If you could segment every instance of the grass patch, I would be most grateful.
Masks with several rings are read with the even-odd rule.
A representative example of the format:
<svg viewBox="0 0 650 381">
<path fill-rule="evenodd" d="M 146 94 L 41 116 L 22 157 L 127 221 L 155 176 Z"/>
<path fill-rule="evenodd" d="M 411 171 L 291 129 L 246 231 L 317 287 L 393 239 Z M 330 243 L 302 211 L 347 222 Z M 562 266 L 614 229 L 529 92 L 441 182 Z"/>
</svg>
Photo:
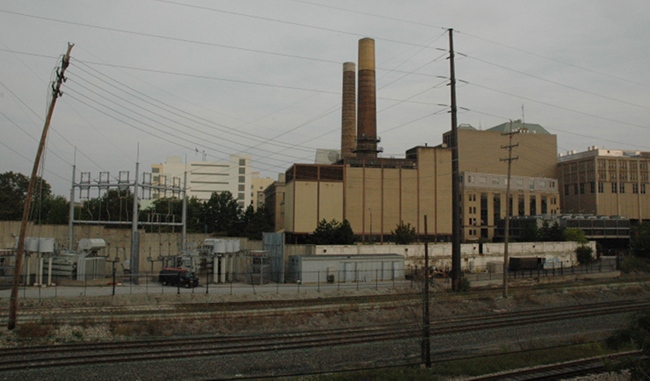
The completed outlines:
<svg viewBox="0 0 650 381">
<path fill-rule="evenodd" d="M 555 363 L 590 357 L 604 355 L 617 352 L 609 349 L 599 343 L 582 344 L 562 347 L 524 351 L 520 351 L 498 355 L 487 356 L 475 359 L 459 360 L 439 363 L 434 366 L 436 374 L 448 376 L 477 376 L 507 370 Z"/>
<path fill-rule="evenodd" d="M 48 337 L 52 331 L 52 327 L 51 325 L 32 322 L 26 322 L 17 326 L 16 332 L 16 336 L 21 339 L 25 339 L 44 338 Z"/>
<path fill-rule="evenodd" d="M 451 377 L 473 377 L 508 370 L 555 363 L 590 357 L 605 355 L 616 351 L 608 349 L 602 344 L 592 343 L 561 347 L 524 351 L 519 351 L 497 355 L 485 356 L 480 358 L 434 363 L 430 369 L 426 369 L 418 367 L 401 367 L 362 371 L 354 371 L 320 375 L 282 378 L 286 380 L 315 381 L 341 381 L 374 380 L 384 381 L 395 380 L 426 381 L 447 380 Z"/>
</svg>

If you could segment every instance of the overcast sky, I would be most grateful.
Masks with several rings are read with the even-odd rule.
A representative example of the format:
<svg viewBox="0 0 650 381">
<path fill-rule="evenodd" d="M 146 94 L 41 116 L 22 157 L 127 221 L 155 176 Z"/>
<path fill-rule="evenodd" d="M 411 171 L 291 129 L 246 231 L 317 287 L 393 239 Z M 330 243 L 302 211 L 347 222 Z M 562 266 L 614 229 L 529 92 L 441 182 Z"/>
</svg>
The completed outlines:
<svg viewBox="0 0 650 381">
<path fill-rule="evenodd" d="M 234 153 L 251 153 L 255 172 L 275 178 L 293 163 L 313 163 L 316 148 L 340 148 L 342 62 L 356 62 L 358 39 L 371 36 L 376 42 L 378 132 L 385 157 L 401 157 L 412 146 L 441 144 L 441 135 L 450 129 L 449 46 L 448 28 L 454 28 L 459 122 L 486 129 L 515 118 L 539 124 L 557 136 L 558 152 L 586 150 L 588 146 L 650 151 L 650 3 L 646 0 L 616 2 L 603 0 L 563 1 L 287 0 L 170 0 L 52 1 L 0 0 L 0 117 L 0 172 L 15 171 L 30 175 L 47 109 L 53 71 L 69 42 L 74 43 L 71 64 L 52 121 L 42 175 L 53 187 L 54 193 L 68 197 L 73 165 L 95 178 L 104 170 L 116 177 L 120 171 L 134 172 L 136 160 L 143 172 L 174 154 L 190 160 L 222 161 Z"/>
</svg>

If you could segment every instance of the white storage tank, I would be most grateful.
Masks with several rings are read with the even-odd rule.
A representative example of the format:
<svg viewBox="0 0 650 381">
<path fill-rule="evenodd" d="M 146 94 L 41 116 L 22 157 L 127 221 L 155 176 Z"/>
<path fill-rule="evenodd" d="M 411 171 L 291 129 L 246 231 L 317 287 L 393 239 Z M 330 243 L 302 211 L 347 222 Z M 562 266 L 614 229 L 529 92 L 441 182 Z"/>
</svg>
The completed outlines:
<svg viewBox="0 0 650 381">
<path fill-rule="evenodd" d="M 226 253 L 226 241 L 222 239 L 216 239 L 214 243 L 213 253 L 221 254 Z"/>
<path fill-rule="evenodd" d="M 54 251 L 54 245 L 55 241 L 54 238 L 39 238 L 38 249 L 39 253 L 53 253 Z"/>
<path fill-rule="evenodd" d="M 104 240 L 99 238 L 94 238 L 90 239 L 81 239 L 79 242 L 78 247 L 78 251 L 84 251 L 88 252 L 97 251 L 106 247 L 106 244 Z"/>
</svg>

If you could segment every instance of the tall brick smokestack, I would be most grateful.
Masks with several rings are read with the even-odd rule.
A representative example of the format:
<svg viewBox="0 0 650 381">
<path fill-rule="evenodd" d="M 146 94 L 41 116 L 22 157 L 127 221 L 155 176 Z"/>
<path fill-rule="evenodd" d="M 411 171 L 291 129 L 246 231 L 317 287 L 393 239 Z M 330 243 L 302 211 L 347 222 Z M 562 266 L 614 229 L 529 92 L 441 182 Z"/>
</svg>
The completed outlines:
<svg viewBox="0 0 650 381">
<path fill-rule="evenodd" d="M 342 125 L 341 148 L 341 156 L 343 159 L 355 157 L 356 142 L 356 68 L 353 62 L 344 62 L 343 67 L 342 108 Z"/>
<path fill-rule="evenodd" d="M 358 95 L 357 143 L 356 156 L 359 158 L 377 158 L 377 146 L 376 99 L 375 53 L 374 40 L 370 38 L 364 38 L 359 40 L 359 50 L 358 63 L 359 67 L 358 76 Z"/>
</svg>

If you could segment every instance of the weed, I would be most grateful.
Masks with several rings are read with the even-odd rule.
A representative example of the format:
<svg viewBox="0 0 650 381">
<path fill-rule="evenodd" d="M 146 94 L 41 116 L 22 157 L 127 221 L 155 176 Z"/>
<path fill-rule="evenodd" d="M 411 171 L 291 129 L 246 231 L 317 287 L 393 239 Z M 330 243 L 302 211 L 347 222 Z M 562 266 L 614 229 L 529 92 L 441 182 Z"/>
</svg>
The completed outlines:
<svg viewBox="0 0 650 381">
<path fill-rule="evenodd" d="M 28 322 L 18 325 L 16 332 L 17 336 L 22 339 L 29 338 L 43 338 L 47 337 L 51 334 L 52 326 L 50 325 L 32 322 Z"/>
</svg>

